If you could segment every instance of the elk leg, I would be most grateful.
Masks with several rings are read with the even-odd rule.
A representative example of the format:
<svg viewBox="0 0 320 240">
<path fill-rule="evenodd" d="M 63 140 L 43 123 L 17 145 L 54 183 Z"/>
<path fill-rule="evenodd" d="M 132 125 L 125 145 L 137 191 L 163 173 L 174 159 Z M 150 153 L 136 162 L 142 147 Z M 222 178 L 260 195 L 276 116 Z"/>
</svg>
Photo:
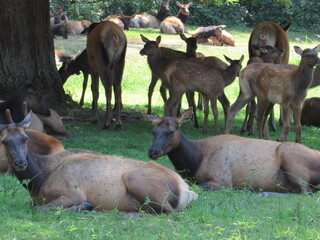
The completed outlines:
<svg viewBox="0 0 320 240">
<path fill-rule="evenodd" d="M 194 98 L 194 92 L 192 91 L 187 91 L 186 94 L 187 99 L 189 107 L 192 107 L 193 109 L 193 114 L 194 126 L 195 128 L 199 128 L 199 126 L 196 113 L 196 106 Z"/>
<path fill-rule="evenodd" d="M 225 133 L 229 135 L 232 131 L 232 122 L 235 117 L 235 116 L 244 106 L 246 104 L 251 100 L 253 99 L 253 96 L 247 96 L 243 94 L 242 95 L 241 91 L 237 99 L 234 104 L 233 103 L 229 109 L 228 109 L 226 125 Z"/>
<path fill-rule="evenodd" d="M 302 142 L 301 137 L 301 106 L 299 105 L 294 109 L 294 113 L 293 117 L 295 125 L 296 135 L 296 141 L 297 143 L 301 143 Z"/>
<path fill-rule="evenodd" d="M 200 111 L 201 110 L 203 109 L 202 104 L 202 95 L 199 91 L 198 94 L 198 100 L 197 107 Z"/>
<path fill-rule="evenodd" d="M 266 119 L 266 117 L 265 117 L 267 109 L 269 105 L 269 102 L 265 99 L 258 99 L 258 111 L 257 118 L 259 134 L 259 138 L 262 139 L 263 137 L 263 130 L 265 125 Z"/>
<path fill-rule="evenodd" d="M 93 98 L 92 103 L 92 110 L 93 114 L 91 122 L 92 121 L 94 123 L 98 122 L 99 117 L 98 114 L 98 107 L 99 89 L 99 75 L 95 74 L 92 74 L 91 77 L 92 82 L 91 85 L 92 94 Z"/>
<path fill-rule="evenodd" d="M 153 73 L 152 74 L 151 80 L 148 90 L 148 107 L 147 114 L 151 114 L 152 110 L 151 111 L 152 102 L 151 104 L 152 100 L 152 96 L 154 91 L 154 88 L 159 78 Z"/>
<path fill-rule="evenodd" d="M 263 131 L 263 136 L 264 134 L 265 139 L 270 140 L 271 140 L 270 134 L 269 133 L 269 129 L 267 125 L 265 123 Z M 273 106 L 275 105 L 270 103 L 266 111 L 265 116 L 264 118 L 267 119 L 267 116 L 271 116 L 270 115 L 273 111 Z"/>
<path fill-rule="evenodd" d="M 87 86 L 89 74 L 87 73 L 83 73 L 83 84 L 82 93 L 79 104 L 81 107 L 84 105 L 84 101 L 85 93 Z"/>
<path fill-rule="evenodd" d="M 108 129 L 111 125 L 112 115 L 112 109 L 111 105 L 112 95 L 112 83 L 110 83 L 109 79 L 103 79 L 103 84 L 105 89 L 106 105 L 106 109 L 105 120 L 104 124 L 103 129 L 104 130 Z"/>
<path fill-rule="evenodd" d="M 116 130 L 120 130 L 121 128 L 121 112 L 123 107 L 121 98 L 122 92 L 121 85 L 121 81 L 120 83 L 116 82 L 114 85 L 115 104 L 116 116 Z"/>
<path fill-rule="evenodd" d="M 203 134 L 207 134 L 208 132 L 208 120 L 209 108 L 209 104 L 208 97 L 206 95 L 202 95 L 203 104 L 204 112 L 204 117 L 203 130 Z"/>
<path fill-rule="evenodd" d="M 287 141 L 288 134 L 290 130 L 290 122 L 292 119 L 292 111 L 289 107 L 288 105 L 284 105 L 286 106 L 282 106 L 283 112 L 283 128 L 281 133 L 277 140 L 283 142 L 283 141 Z"/>
<path fill-rule="evenodd" d="M 221 134 L 220 133 L 219 125 L 218 116 L 217 101 L 218 100 L 213 98 L 210 102 L 211 102 L 211 108 L 214 116 L 215 130 L 215 134 L 217 135 Z"/>
<path fill-rule="evenodd" d="M 221 104 L 223 108 L 225 120 L 225 125 L 226 123 L 228 111 L 228 109 L 230 105 L 230 103 L 224 92 L 223 93 L 222 95 L 218 97 L 218 99 Z"/>
<path fill-rule="evenodd" d="M 270 129 L 271 129 L 271 131 L 275 132 L 276 130 L 276 126 L 274 114 L 274 113 L 273 109 L 270 113 L 269 118 L 268 124 Z"/>
</svg>

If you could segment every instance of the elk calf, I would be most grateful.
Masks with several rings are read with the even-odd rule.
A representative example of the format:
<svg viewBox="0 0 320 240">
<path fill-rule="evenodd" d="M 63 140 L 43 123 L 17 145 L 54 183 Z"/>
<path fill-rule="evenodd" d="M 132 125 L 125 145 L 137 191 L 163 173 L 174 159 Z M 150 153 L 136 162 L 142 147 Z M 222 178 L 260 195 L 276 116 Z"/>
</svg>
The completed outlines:
<svg viewBox="0 0 320 240">
<path fill-rule="evenodd" d="M 239 110 L 256 96 L 258 101 L 258 111 L 257 115 L 259 134 L 259 138 L 263 138 L 263 131 L 265 123 L 265 119 L 275 103 L 279 103 L 283 110 L 284 126 L 280 135 L 277 141 L 286 141 L 289 132 L 291 119 L 293 114 L 296 130 L 296 142 L 301 143 L 301 125 L 300 121 L 301 111 L 301 104 L 306 95 L 308 89 L 312 82 L 315 65 L 320 65 L 320 60 L 317 55 L 320 50 L 320 45 L 312 49 L 307 49 L 303 50 L 299 47 L 294 47 L 296 53 L 301 56 L 301 60 L 299 66 L 276 64 L 259 64 L 263 66 L 259 70 L 256 68 L 258 72 L 257 77 L 245 76 L 242 71 L 240 75 L 240 93 L 235 103 L 229 108 L 226 126 L 226 133 L 230 133 L 231 129 L 232 121 Z M 252 64 L 248 66 L 256 67 L 257 66 Z"/>
</svg>

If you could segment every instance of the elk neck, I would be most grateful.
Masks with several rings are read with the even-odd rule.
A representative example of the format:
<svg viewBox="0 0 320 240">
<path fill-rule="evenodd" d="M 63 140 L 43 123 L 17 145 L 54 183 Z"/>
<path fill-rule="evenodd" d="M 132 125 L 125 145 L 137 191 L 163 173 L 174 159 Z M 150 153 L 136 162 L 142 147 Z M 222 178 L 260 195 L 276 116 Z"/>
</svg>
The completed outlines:
<svg viewBox="0 0 320 240">
<path fill-rule="evenodd" d="M 238 74 L 240 69 L 239 68 L 238 63 L 234 62 L 228 66 L 227 69 L 223 70 L 223 73 L 225 81 L 225 86 L 227 86 L 231 84 L 235 79 Z"/>
<path fill-rule="evenodd" d="M 295 71 L 295 75 L 299 80 L 297 83 L 296 90 L 305 90 L 310 87 L 311 83 L 312 83 L 314 71 L 314 67 L 306 64 L 301 64 L 301 62 L 296 72 Z"/>
<path fill-rule="evenodd" d="M 175 168 L 183 178 L 188 178 L 186 179 L 194 180 L 195 175 L 201 163 L 202 159 L 202 155 L 200 151 L 200 147 L 197 141 L 193 141 L 189 139 L 180 131 L 179 130 L 180 138 L 180 143 L 175 149 L 168 153 L 168 156 Z"/>
<path fill-rule="evenodd" d="M 167 12 L 161 7 L 157 14 L 155 16 L 158 21 L 161 22 L 164 20 L 167 14 Z"/>
<path fill-rule="evenodd" d="M 181 12 L 180 11 L 177 17 L 181 20 L 181 21 L 183 24 L 187 24 L 186 23 L 188 19 L 188 15 L 185 15 Z"/>
<path fill-rule="evenodd" d="M 44 181 L 44 173 L 42 168 L 40 164 L 39 163 L 38 155 L 35 154 L 30 151 L 28 151 L 26 158 L 27 158 L 28 164 L 27 168 L 23 171 L 19 171 L 13 170 L 13 171 L 15 175 L 24 187 L 29 191 L 31 195 L 38 195 L 39 192 L 42 185 Z"/>
</svg>

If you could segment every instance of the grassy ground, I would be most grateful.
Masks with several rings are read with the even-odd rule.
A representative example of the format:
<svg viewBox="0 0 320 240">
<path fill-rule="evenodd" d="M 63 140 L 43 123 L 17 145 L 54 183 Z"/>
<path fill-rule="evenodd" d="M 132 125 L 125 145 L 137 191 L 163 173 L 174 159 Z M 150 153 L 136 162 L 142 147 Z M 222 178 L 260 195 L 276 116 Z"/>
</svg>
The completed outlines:
<svg viewBox="0 0 320 240">
<path fill-rule="evenodd" d="M 14 177 L 8 176 L 0 176 L 0 202 L 1 206 L 0 227 L 0 239 L 320 239 L 320 228 L 318 222 L 320 215 L 319 204 L 320 194 L 316 192 L 313 196 L 301 195 L 293 195 L 285 197 L 262 198 L 251 192 L 239 192 L 232 190 L 223 190 L 210 193 L 200 191 L 197 187 L 193 186 L 200 196 L 189 208 L 176 214 L 152 216 L 143 213 L 141 218 L 132 219 L 125 215 L 116 211 L 101 214 L 95 213 L 66 213 L 60 210 L 40 213 L 31 204 L 31 199 Z M 126 31 L 129 44 L 127 53 L 125 71 L 123 81 L 123 99 L 124 107 L 122 131 L 117 131 L 112 128 L 107 131 L 101 131 L 102 121 L 97 125 L 89 125 L 90 116 L 89 111 L 91 100 L 90 88 L 87 92 L 85 109 L 77 109 L 64 113 L 66 126 L 72 135 L 70 139 L 62 140 L 66 148 L 84 148 L 108 154 L 120 155 L 148 162 L 147 151 L 152 142 L 151 130 L 152 126 L 142 117 L 147 108 L 147 93 L 150 80 L 150 72 L 145 57 L 139 54 L 143 44 L 139 36 L 140 32 L 147 37 L 153 39 L 159 35 L 158 30 L 143 29 Z M 236 47 L 225 47 L 199 46 L 198 50 L 208 56 L 213 55 L 222 58 L 224 54 L 231 58 L 238 60 L 243 53 L 247 62 L 247 44 L 251 29 L 243 28 L 230 28 L 229 31 L 237 38 Z M 319 44 L 317 37 L 306 33 L 289 32 L 291 50 L 290 55 L 290 62 L 297 65 L 299 58 L 292 50 L 292 45 L 298 45 L 302 47 L 313 47 Z M 67 53 L 74 54 L 85 47 L 86 38 L 76 36 L 63 41 L 58 37 L 55 41 L 56 48 Z M 303 127 L 303 143 L 309 147 L 320 150 L 319 129 L 312 127 Z M 69 79 L 65 86 L 66 91 L 70 94 L 75 101 L 79 101 L 82 87 L 82 74 Z M 185 50 L 185 44 L 178 36 L 162 35 L 161 45 L 181 50 Z M 182 130 L 192 139 L 199 139 L 203 137 L 201 129 L 195 129 L 190 122 L 182 126 Z M 154 114 L 161 116 L 163 112 L 163 105 L 157 85 L 153 100 L 153 108 Z M 237 80 L 226 89 L 226 94 L 233 104 L 238 94 L 239 89 Z M 237 116 L 234 122 L 234 133 L 239 134 L 244 112 L 242 111 Z M 158 162 L 172 169 L 172 166 L 167 157 L 163 157 Z M 311 89 L 307 96 L 319 96 L 319 89 Z M 106 106 L 102 87 L 100 99 L 101 109 Z M 224 131 L 222 111 L 220 108 L 220 127 Z M 212 116 L 209 131 L 209 135 L 213 135 Z M 294 141 L 294 130 L 289 135 L 289 141 Z M 279 130 L 271 135 L 274 140 L 278 136 Z M 198 111 L 201 124 L 203 119 L 202 111 Z M 186 102 L 182 108 L 187 109 Z M 103 120 L 103 109 L 100 116 Z"/>
</svg>

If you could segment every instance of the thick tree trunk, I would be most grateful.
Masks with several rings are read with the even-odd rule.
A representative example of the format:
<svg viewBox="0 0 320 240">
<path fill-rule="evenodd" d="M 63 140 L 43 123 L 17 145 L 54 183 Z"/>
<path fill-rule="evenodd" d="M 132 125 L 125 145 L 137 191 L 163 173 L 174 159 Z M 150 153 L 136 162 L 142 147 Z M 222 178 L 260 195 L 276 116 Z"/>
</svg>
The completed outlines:
<svg viewBox="0 0 320 240">
<path fill-rule="evenodd" d="M 26 1 L 16 0 L 0 0 L 0 20 L 1 24 L 0 33 L 0 98 L 3 99 L 24 83 L 28 81 L 37 83 L 45 94 L 49 102 L 57 104 L 62 102 L 65 96 L 60 77 L 56 68 L 54 56 L 54 45 L 50 27 L 49 0 L 30 0 Z"/>
</svg>

